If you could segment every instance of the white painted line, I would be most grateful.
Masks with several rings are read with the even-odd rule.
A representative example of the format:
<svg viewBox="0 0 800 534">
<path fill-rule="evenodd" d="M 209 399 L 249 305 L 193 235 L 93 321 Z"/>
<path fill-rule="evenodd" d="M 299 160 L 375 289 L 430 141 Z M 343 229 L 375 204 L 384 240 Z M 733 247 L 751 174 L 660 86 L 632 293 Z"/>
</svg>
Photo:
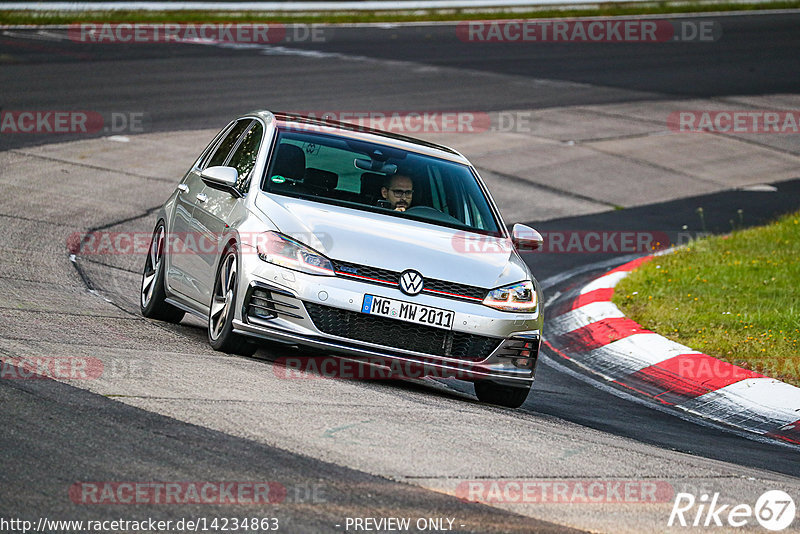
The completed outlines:
<svg viewBox="0 0 800 534">
<path fill-rule="evenodd" d="M 640 339 L 629 340 L 644 335 L 648 338 L 644 343 L 651 343 L 657 334 L 633 334 L 633 335 L 593 350 L 581 357 L 587 365 L 604 375 L 618 380 L 649 366 L 663 361 L 665 358 L 657 352 L 652 353 L 649 357 L 644 357 L 643 353 L 637 352 L 641 347 L 631 348 L 644 342 Z"/>
<path fill-rule="evenodd" d="M 769 378 L 750 378 L 729 385 L 682 404 L 689 409 L 706 414 L 710 413 L 721 420 L 739 422 L 747 413 L 754 414 L 765 422 L 763 432 L 774 431 L 779 427 L 800 420 L 800 388 Z"/>
<path fill-rule="evenodd" d="M 616 271 L 600 277 L 592 281 L 581 289 L 580 294 L 584 294 L 599 289 L 605 289 L 614 288 L 619 282 L 619 281 L 628 276 L 629 272 L 625 271 Z"/>
<path fill-rule="evenodd" d="M 556 335 L 563 334 L 572 331 L 603 319 L 624 317 L 624 315 L 613 303 L 605 302 L 593 302 L 567 312 L 557 317 L 548 320 L 547 325 L 549 331 Z"/>
<path fill-rule="evenodd" d="M 756 192 L 776 192 L 779 190 L 775 186 L 768 184 L 754 184 L 740 187 L 739 190 L 745 191 Z"/>
<path fill-rule="evenodd" d="M 31 31 L 21 32 L 7 30 L 2 32 L 2 35 L 14 38 L 35 40 L 58 41 L 62 41 L 67 39 L 66 35 L 53 34 L 53 33 L 45 31 L 29 32 Z M 1 5 L 0 9 L 2 9 Z"/>
<path fill-rule="evenodd" d="M 560 291 L 555 291 L 549 295 L 544 305 L 545 309 L 549 308 L 549 307 L 555 300 L 559 298 L 562 294 Z"/>
<path fill-rule="evenodd" d="M 697 351 L 654 333 L 638 333 L 615 341 L 593 351 L 598 353 L 605 352 L 605 357 L 613 359 L 624 358 L 631 361 L 635 360 L 637 364 L 629 366 L 632 373 L 646 367 L 657 364 L 666 360 L 682 354 L 702 354 Z"/>
</svg>

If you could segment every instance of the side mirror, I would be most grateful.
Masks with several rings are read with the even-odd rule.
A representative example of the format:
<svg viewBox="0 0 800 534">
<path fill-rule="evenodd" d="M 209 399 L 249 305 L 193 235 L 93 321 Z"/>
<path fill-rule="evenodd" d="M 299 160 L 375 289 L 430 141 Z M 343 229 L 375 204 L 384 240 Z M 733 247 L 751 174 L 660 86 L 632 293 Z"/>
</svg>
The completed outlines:
<svg viewBox="0 0 800 534">
<path fill-rule="evenodd" d="M 234 194 L 238 195 L 235 186 L 238 180 L 238 172 L 234 167 L 218 166 L 215 166 L 204 169 L 200 175 L 204 182 L 211 187 L 232 192 Z"/>
<path fill-rule="evenodd" d="M 543 245 L 543 238 L 541 234 L 533 228 L 520 224 L 515 224 L 512 229 L 512 242 L 519 252 L 539 250 Z"/>
</svg>

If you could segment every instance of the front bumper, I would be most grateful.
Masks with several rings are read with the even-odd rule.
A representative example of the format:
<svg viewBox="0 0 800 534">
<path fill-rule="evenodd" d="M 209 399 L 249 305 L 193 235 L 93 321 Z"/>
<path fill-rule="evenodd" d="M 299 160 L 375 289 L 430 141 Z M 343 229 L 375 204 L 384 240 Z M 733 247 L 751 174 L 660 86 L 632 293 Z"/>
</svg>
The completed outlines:
<svg viewBox="0 0 800 534">
<path fill-rule="evenodd" d="M 495 382 L 523 387 L 533 381 L 540 343 L 542 322 L 541 307 L 534 313 L 514 313 L 502 312 L 480 304 L 457 301 L 429 295 L 407 296 L 394 288 L 377 286 L 343 278 L 314 276 L 267 264 L 256 258 L 256 262 L 245 262 L 248 268 L 241 270 L 239 293 L 240 299 L 233 325 L 235 333 L 372 360 L 385 360 L 424 365 L 434 376 L 453 377 L 469 380 L 488 379 Z M 360 313 L 363 298 L 366 293 L 455 311 L 454 330 L 448 331 Z M 393 335 L 374 337 L 388 327 L 395 329 Z M 320 318 L 335 317 L 330 321 Z"/>
</svg>

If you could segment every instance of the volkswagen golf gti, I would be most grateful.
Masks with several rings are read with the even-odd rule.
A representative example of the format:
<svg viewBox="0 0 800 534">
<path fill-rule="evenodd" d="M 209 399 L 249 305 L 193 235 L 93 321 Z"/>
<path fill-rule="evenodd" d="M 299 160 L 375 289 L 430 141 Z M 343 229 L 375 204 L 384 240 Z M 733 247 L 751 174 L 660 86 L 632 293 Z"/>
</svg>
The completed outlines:
<svg viewBox="0 0 800 534">
<path fill-rule="evenodd" d="M 480 401 L 516 408 L 524 402 L 533 382 L 543 326 L 542 291 L 519 252 L 542 247 L 542 238 L 535 230 L 517 223 L 509 232 L 481 177 L 465 157 L 450 148 L 399 135 L 348 124 L 260 110 L 238 118 L 226 126 L 202 152 L 160 210 L 143 270 L 140 304 L 145 317 L 178 323 L 188 311 L 207 322 L 208 339 L 214 350 L 252 355 L 259 339 L 299 346 L 343 358 L 423 365 L 435 375 L 470 380 Z"/>
</svg>

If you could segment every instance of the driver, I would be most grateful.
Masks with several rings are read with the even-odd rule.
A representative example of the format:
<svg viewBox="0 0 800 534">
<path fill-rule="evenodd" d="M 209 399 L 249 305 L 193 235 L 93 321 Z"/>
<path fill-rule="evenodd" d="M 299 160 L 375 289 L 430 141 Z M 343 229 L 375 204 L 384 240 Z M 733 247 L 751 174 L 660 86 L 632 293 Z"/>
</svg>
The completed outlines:
<svg viewBox="0 0 800 534">
<path fill-rule="evenodd" d="M 381 190 L 382 197 L 391 204 L 391 209 L 398 211 L 404 211 L 410 207 L 412 201 L 413 189 L 413 182 L 409 177 L 400 174 L 396 174 L 384 184 Z"/>
</svg>

